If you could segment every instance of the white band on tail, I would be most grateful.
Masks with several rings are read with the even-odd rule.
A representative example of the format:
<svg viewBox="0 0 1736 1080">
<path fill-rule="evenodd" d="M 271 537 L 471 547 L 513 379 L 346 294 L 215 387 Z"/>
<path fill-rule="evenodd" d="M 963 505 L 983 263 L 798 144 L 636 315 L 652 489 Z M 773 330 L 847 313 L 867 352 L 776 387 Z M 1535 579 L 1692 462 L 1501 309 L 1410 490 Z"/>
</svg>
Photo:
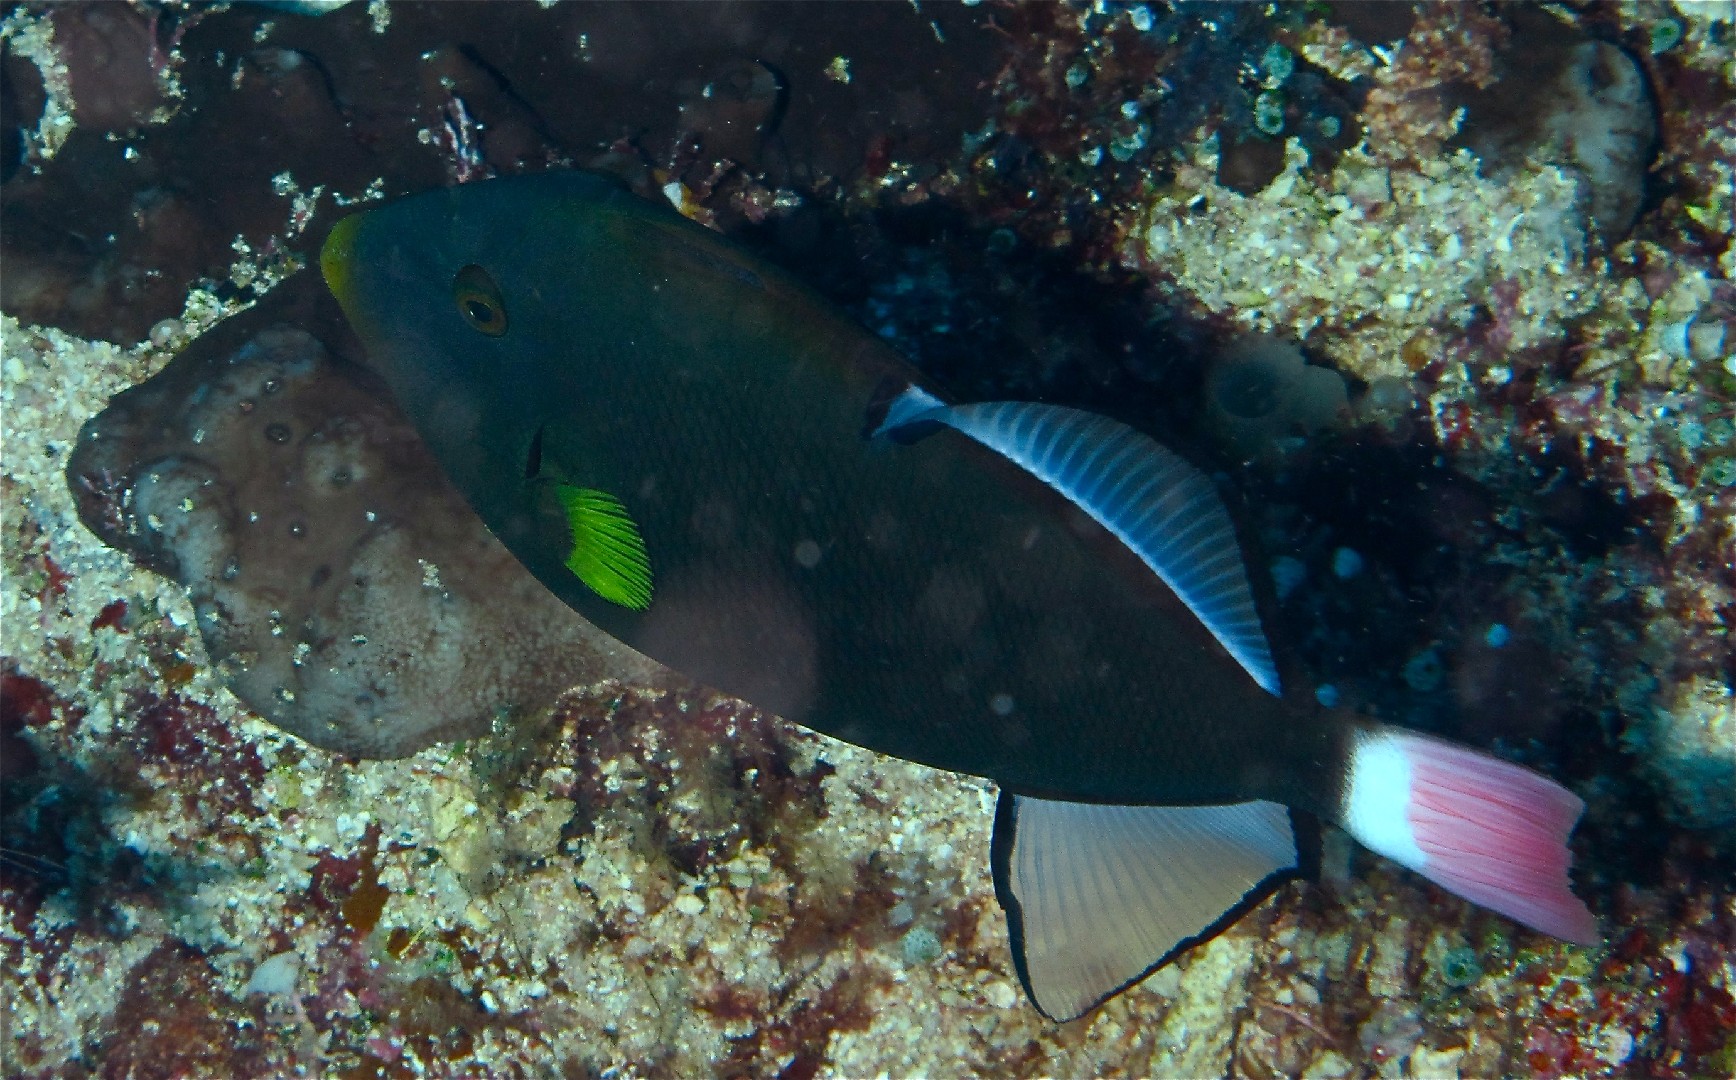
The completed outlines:
<svg viewBox="0 0 1736 1080">
<path fill-rule="evenodd" d="M 1566 840 L 1583 810 L 1583 802 L 1571 792 L 1537 773 L 1478 751 L 1408 731 L 1383 727 L 1359 733 L 1353 747 L 1341 818 L 1343 826 L 1364 845 L 1420 873 L 1450 891 L 1533 928 L 1579 944 L 1599 939 L 1594 916 L 1571 891 L 1568 873 L 1572 858 Z"/>
<path fill-rule="evenodd" d="M 1413 776 L 1409 760 L 1397 741 L 1377 735 L 1363 735 L 1356 740 L 1351 760 L 1350 777 L 1343 805 L 1342 824 L 1346 831 L 1371 850 L 1413 870 L 1422 871 L 1427 862 L 1427 854 L 1418 846 L 1407 817 Z"/>
</svg>

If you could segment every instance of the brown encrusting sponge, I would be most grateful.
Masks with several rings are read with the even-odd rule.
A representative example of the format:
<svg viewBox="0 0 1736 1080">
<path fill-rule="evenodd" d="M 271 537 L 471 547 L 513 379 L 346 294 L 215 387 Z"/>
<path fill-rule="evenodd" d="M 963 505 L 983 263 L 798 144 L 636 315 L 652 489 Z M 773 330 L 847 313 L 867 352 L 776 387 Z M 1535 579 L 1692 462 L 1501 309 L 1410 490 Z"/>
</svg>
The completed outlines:
<svg viewBox="0 0 1736 1080">
<path fill-rule="evenodd" d="M 646 677 L 656 667 L 600 633 L 545 591 L 482 526 L 445 480 L 408 424 L 309 332 L 272 326 L 235 347 L 192 347 L 152 380 L 123 394 L 83 427 L 68 472 L 82 521 L 104 541 L 188 587 L 206 647 L 236 695 L 263 718 L 320 747 L 363 757 L 404 757 L 441 740 L 484 735 L 496 721 L 546 707 L 561 690 L 611 677 Z"/>
</svg>

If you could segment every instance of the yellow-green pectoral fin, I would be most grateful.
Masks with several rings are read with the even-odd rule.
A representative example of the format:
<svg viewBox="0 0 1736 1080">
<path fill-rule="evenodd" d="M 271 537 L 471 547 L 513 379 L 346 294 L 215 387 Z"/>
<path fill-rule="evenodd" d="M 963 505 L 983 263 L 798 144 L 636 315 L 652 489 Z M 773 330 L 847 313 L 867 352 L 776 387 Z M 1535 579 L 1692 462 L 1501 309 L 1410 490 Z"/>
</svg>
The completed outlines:
<svg viewBox="0 0 1736 1080">
<path fill-rule="evenodd" d="M 639 612 L 649 607 L 652 593 L 652 580 L 647 549 L 638 528 L 622 503 L 608 492 L 559 484 L 556 489 L 571 529 L 572 546 L 564 564 L 601 598 Z"/>
</svg>

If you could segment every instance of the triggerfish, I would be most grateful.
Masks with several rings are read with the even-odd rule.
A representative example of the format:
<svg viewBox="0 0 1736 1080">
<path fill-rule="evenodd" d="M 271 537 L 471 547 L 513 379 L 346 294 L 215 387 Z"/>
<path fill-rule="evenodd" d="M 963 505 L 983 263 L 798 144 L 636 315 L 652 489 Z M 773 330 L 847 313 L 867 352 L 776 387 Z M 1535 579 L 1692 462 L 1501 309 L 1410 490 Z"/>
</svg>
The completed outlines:
<svg viewBox="0 0 1736 1080">
<path fill-rule="evenodd" d="M 1047 1017 L 1074 1019 L 1223 927 L 1307 864 L 1311 820 L 1334 821 L 1362 843 L 1460 895 L 1539 930 L 1582 944 L 1598 937 L 1592 914 L 1570 890 L 1568 837 L 1584 804 L 1556 782 L 1486 754 L 1284 693 L 1228 510 L 1207 476 L 1139 431 L 1091 412 L 1033 402 L 950 403 L 887 344 L 766 261 L 599 175 L 549 173 L 476 183 L 407 198 L 343 219 L 323 246 L 321 269 L 377 371 L 484 522 L 551 591 L 616 638 L 691 678 L 860 747 L 997 782 L 992 868 L 1025 991 Z"/>
</svg>

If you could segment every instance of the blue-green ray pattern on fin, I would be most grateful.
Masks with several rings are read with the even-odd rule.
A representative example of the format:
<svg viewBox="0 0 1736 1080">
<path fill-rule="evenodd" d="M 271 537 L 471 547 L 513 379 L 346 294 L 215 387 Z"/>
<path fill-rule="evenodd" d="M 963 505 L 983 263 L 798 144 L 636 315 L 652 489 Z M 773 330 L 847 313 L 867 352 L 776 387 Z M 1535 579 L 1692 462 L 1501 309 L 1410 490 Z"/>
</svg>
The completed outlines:
<svg viewBox="0 0 1736 1080">
<path fill-rule="evenodd" d="M 1182 458 L 1126 425 L 1082 410 L 1025 402 L 993 402 L 948 406 L 913 386 L 892 405 L 881 431 L 926 422 L 943 423 L 1001 453 L 1074 502 L 1137 555 L 1168 585 L 1262 688 L 1280 694 L 1280 680 L 1256 610 L 1231 520 L 1211 482 Z"/>
</svg>

